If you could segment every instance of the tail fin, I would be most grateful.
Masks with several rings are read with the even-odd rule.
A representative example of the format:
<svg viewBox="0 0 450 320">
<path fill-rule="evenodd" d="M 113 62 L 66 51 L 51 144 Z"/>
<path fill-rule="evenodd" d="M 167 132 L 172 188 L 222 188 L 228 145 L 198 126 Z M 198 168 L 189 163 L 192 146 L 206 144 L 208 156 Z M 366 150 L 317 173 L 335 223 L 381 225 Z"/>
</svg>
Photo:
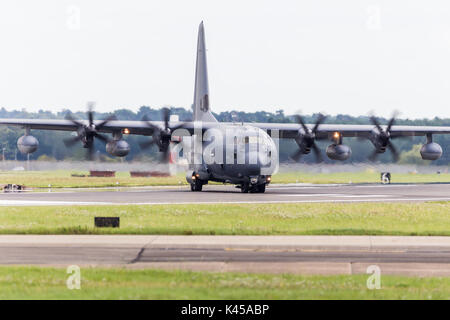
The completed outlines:
<svg viewBox="0 0 450 320">
<path fill-rule="evenodd" d="M 206 56 L 205 39 L 203 21 L 202 21 L 199 27 L 197 49 L 196 67 L 195 78 L 194 100 L 193 107 L 194 117 L 194 121 L 217 122 L 210 110 L 209 93 L 208 79 L 207 66 Z"/>
</svg>

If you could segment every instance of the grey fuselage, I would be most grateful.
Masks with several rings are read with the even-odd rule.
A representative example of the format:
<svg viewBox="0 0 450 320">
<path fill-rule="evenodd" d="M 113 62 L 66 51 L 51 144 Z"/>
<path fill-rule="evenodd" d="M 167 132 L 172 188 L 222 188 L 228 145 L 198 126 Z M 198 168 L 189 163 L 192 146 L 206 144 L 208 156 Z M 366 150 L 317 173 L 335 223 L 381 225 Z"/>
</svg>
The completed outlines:
<svg viewBox="0 0 450 320">
<path fill-rule="evenodd" d="M 200 179 L 207 183 L 207 181 L 213 181 L 236 184 L 248 183 L 252 178 L 257 180 L 256 184 L 266 182 L 265 178 L 275 173 L 278 168 L 278 153 L 276 145 L 273 139 L 264 131 L 258 128 L 248 125 L 234 124 L 232 125 L 220 125 L 206 131 L 201 142 L 202 149 L 197 151 L 195 145 L 193 148 L 193 153 L 190 157 L 192 171 L 188 173 L 187 179 L 191 184 L 192 180 L 189 177 L 193 174 L 198 174 Z"/>
</svg>

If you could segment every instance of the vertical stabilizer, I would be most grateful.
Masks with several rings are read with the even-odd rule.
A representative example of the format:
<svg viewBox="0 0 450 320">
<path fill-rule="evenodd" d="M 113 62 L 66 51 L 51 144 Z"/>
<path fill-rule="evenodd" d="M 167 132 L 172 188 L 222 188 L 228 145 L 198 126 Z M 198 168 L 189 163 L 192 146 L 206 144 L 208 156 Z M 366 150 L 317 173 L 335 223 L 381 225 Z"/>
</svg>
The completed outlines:
<svg viewBox="0 0 450 320">
<path fill-rule="evenodd" d="M 207 64 L 206 56 L 205 39 L 204 29 L 203 22 L 200 23 L 198 34 L 197 52 L 196 65 L 195 80 L 194 99 L 193 109 L 194 115 L 194 121 L 217 122 L 215 118 L 212 114 L 210 108 Z"/>
</svg>

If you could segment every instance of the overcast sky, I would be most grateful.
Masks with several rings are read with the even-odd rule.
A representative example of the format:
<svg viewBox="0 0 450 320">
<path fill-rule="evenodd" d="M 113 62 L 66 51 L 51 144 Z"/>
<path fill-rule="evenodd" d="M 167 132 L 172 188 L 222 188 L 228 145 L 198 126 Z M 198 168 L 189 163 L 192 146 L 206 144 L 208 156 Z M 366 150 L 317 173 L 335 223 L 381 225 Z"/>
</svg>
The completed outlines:
<svg viewBox="0 0 450 320">
<path fill-rule="evenodd" d="M 208 56 L 211 107 L 216 112 L 235 109 L 248 111 L 284 109 L 287 114 L 301 110 L 306 113 L 321 111 L 330 114 L 345 113 L 355 115 L 366 115 L 372 110 L 382 116 L 389 116 L 394 109 L 400 110 L 402 117 L 450 117 L 450 1 L 390 0 L 386 1 L 346 0 L 274 1 L 252 0 L 203 1 L 133 0 L 70 0 L 1 0 L 0 7 L 0 106 L 9 109 L 25 108 L 30 111 L 45 109 L 57 111 L 63 108 L 83 110 L 87 101 L 96 101 L 98 111 L 109 111 L 124 107 L 136 110 L 143 105 L 158 107 L 168 105 L 189 108 L 193 99 L 195 50 L 198 24 L 204 19 Z"/>
</svg>

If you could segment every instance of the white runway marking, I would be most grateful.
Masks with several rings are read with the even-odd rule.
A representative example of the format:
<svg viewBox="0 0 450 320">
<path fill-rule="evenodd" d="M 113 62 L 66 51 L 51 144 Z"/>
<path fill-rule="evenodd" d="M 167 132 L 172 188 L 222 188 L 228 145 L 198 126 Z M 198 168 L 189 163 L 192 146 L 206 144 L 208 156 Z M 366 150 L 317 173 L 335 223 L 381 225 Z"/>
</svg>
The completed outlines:
<svg viewBox="0 0 450 320">
<path fill-rule="evenodd" d="M 328 196 L 332 197 L 339 196 L 341 195 L 339 194 L 323 194 L 313 193 L 311 194 L 280 194 L 277 196 L 288 197 L 307 197 Z"/>
<path fill-rule="evenodd" d="M 125 205 L 156 205 L 185 204 L 225 204 L 266 204 L 289 203 L 317 203 L 356 202 L 362 202 L 360 203 L 369 202 L 399 202 L 422 201 L 450 201 L 450 198 L 409 198 L 411 199 L 404 198 L 400 198 L 382 199 L 379 198 L 375 199 L 334 199 L 312 200 L 273 200 L 265 201 L 238 201 L 216 202 L 154 202 L 132 203 L 128 203 Z"/>
<path fill-rule="evenodd" d="M 55 206 L 61 206 L 84 205 L 109 205 L 114 204 L 116 203 L 104 202 L 79 202 L 57 201 L 47 201 L 27 200 L 0 200 L 0 206 Z"/>
<path fill-rule="evenodd" d="M 216 202 L 151 202 L 129 203 L 99 202 L 76 202 L 54 201 L 26 201 L 4 200 L 0 200 L 0 206 L 56 206 L 95 205 L 112 205 L 116 206 L 133 205 L 182 205 L 205 204 L 267 204 L 290 203 L 334 203 L 338 202 L 343 203 L 349 203 L 356 202 L 354 203 L 375 202 L 399 202 L 422 201 L 450 201 L 450 198 L 398 198 L 382 199 L 379 198 L 375 199 L 333 199 L 311 200 L 289 200 L 257 201 L 259 200 L 251 201 L 238 201 Z"/>
<path fill-rule="evenodd" d="M 353 185 L 348 185 L 346 186 L 350 186 L 353 188 L 382 188 L 401 187 L 417 187 L 420 185 L 414 184 L 390 184 L 382 185 L 384 184 L 370 185 L 365 185 L 351 184 Z"/>
<path fill-rule="evenodd" d="M 285 197 L 320 197 L 318 196 L 327 197 L 333 197 L 352 198 L 365 198 L 388 197 L 392 197 L 392 195 L 356 195 L 336 194 L 281 194 L 278 196 Z"/>
<path fill-rule="evenodd" d="M 302 186 L 298 185 L 286 186 L 279 185 L 275 186 L 272 185 L 268 186 L 268 189 L 284 190 L 303 189 L 312 189 L 325 188 L 340 187 L 363 188 L 380 188 L 403 187 L 417 187 L 420 185 L 414 184 L 386 184 L 388 185 L 376 184 L 361 185 L 355 184 L 332 184 L 334 185 L 328 184 L 321 184 L 319 185 L 313 185 L 309 186 L 309 185 Z"/>
</svg>

